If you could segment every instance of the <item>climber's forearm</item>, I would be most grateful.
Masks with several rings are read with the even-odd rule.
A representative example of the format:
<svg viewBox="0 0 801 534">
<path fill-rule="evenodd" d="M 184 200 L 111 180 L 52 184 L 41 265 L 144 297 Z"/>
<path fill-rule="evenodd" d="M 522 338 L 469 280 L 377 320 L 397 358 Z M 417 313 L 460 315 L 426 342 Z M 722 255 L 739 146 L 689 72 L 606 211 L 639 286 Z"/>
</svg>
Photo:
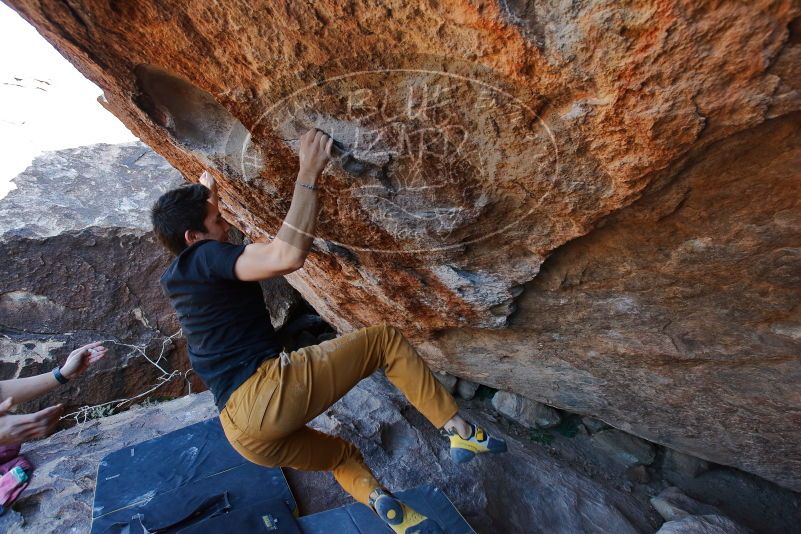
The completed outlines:
<svg viewBox="0 0 801 534">
<path fill-rule="evenodd" d="M 0 381 L 0 402 L 12 396 L 15 405 L 35 399 L 56 388 L 60 384 L 51 372 L 24 378 L 20 378 Z"/>
<path fill-rule="evenodd" d="M 333 140 L 324 133 L 314 128 L 302 135 L 299 154 L 300 168 L 289 210 L 274 240 L 270 244 L 254 243 L 247 246 L 236 261 L 234 268 L 235 277 L 243 281 L 251 281 L 262 280 L 290 273 L 302 267 L 312 245 L 319 205 L 316 183 L 330 157 Z"/>
<path fill-rule="evenodd" d="M 291 246 L 287 249 L 288 256 L 296 263 L 302 265 L 312 245 L 319 208 L 318 191 L 309 188 L 316 187 L 317 176 L 312 174 L 300 172 L 298 176 L 289 210 L 276 236 L 276 240 Z"/>
<path fill-rule="evenodd" d="M 244 281 L 253 281 L 264 280 L 288 274 L 302 267 L 312 244 L 319 204 L 316 191 L 300 185 L 305 184 L 313 187 L 316 182 L 316 178 L 311 179 L 301 173 L 298 178 L 288 213 L 274 240 L 269 243 L 253 243 L 247 246 L 235 263 L 235 274 L 238 279 Z"/>
</svg>

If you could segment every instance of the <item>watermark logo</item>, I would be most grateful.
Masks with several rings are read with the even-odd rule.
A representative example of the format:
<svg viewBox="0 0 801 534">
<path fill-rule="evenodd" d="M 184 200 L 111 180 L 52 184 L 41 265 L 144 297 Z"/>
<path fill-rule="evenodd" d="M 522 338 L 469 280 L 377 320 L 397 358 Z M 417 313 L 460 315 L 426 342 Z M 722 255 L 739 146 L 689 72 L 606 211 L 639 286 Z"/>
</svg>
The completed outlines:
<svg viewBox="0 0 801 534">
<path fill-rule="evenodd" d="M 524 223 L 537 203 L 519 185 L 534 180 L 555 181 L 558 170 L 558 152 L 554 136 L 529 103 L 511 93 L 510 85 L 485 70 L 475 75 L 428 69 L 398 68 L 354 71 L 311 83 L 275 101 L 264 111 L 254 129 L 269 132 L 297 154 L 300 136 L 310 128 L 318 128 L 335 139 L 333 171 L 318 182 L 323 190 L 323 209 L 318 222 L 319 237 L 349 249 L 388 253 L 420 253 L 453 250 L 491 239 L 502 239 L 511 229 Z M 242 176 L 258 176 L 263 160 L 257 143 L 248 135 L 244 141 L 239 157 Z"/>
</svg>

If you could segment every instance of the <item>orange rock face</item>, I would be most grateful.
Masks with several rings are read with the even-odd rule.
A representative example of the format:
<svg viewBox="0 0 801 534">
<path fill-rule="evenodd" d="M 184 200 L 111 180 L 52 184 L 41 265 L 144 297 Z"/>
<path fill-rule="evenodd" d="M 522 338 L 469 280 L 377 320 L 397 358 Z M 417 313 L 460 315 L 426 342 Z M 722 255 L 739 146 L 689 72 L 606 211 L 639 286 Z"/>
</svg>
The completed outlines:
<svg viewBox="0 0 801 534">
<path fill-rule="evenodd" d="M 436 367 L 574 411 L 590 413 L 651 440 L 719 462 L 734 465 L 801 490 L 801 414 L 800 215 L 801 12 L 798 1 L 605 3 L 593 2 L 541 5 L 518 1 L 396 3 L 332 2 L 61 2 L 13 0 L 9 2 L 88 77 L 104 89 L 106 107 L 192 180 L 207 168 L 217 177 L 227 217 L 254 239 L 274 237 L 285 213 L 297 169 L 296 140 L 309 126 L 323 129 L 337 138 L 343 155 L 323 178 L 323 210 L 315 247 L 304 269 L 287 278 L 341 332 L 385 320 L 402 328 Z"/>
</svg>

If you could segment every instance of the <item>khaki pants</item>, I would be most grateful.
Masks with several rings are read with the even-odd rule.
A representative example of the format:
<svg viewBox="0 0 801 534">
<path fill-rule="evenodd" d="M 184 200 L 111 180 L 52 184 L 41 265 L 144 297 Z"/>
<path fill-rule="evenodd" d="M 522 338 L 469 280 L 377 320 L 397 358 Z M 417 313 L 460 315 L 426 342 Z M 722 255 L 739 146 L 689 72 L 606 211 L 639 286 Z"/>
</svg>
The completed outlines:
<svg viewBox="0 0 801 534">
<path fill-rule="evenodd" d="M 391 326 L 383 324 L 366 328 L 317 345 L 303 348 L 290 354 L 289 359 L 275 358 L 266 361 L 230 397 L 220 415 L 223 429 L 232 446 L 245 458 L 260 465 L 271 467 L 280 466 L 312 471 L 331 470 L 340 485 L 358 501 L 367 504 L 369 494 L 380 486 L 364 462 L 358 449 L 348 442 L 305 426 L 307 422 L 326 410 L 359 382 L 379 368 L 383 368 L 387 377 L 435 427 L 440 428 L 457 413 L 458 409 L 453 399 L 432 374 L 415 350 L 398 330 Z"/>
</svg>

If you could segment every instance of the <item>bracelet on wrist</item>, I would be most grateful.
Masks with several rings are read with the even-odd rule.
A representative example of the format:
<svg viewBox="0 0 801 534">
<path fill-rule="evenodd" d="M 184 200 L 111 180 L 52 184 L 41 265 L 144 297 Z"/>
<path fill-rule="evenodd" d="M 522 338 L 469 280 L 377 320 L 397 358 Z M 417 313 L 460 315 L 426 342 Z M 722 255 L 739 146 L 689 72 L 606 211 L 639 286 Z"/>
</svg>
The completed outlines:
<svg viewBox="0 0 801 534">
<path fill-rule="evenodd" d="M 59 383 L 64 384 L 68 383 L 69 381 L 61 372 L 59 367 L 55 367 L 52 371 L 53 374 L 56 379 Z"/>
<path fill-rule="evenodd" d="M 310 190 L 317 191 L 319 188 L 315 186 L 307 184 L 300 182 L 296 182 L 297 185 L 301 185 L 300 186 Z"/>
</svg>

